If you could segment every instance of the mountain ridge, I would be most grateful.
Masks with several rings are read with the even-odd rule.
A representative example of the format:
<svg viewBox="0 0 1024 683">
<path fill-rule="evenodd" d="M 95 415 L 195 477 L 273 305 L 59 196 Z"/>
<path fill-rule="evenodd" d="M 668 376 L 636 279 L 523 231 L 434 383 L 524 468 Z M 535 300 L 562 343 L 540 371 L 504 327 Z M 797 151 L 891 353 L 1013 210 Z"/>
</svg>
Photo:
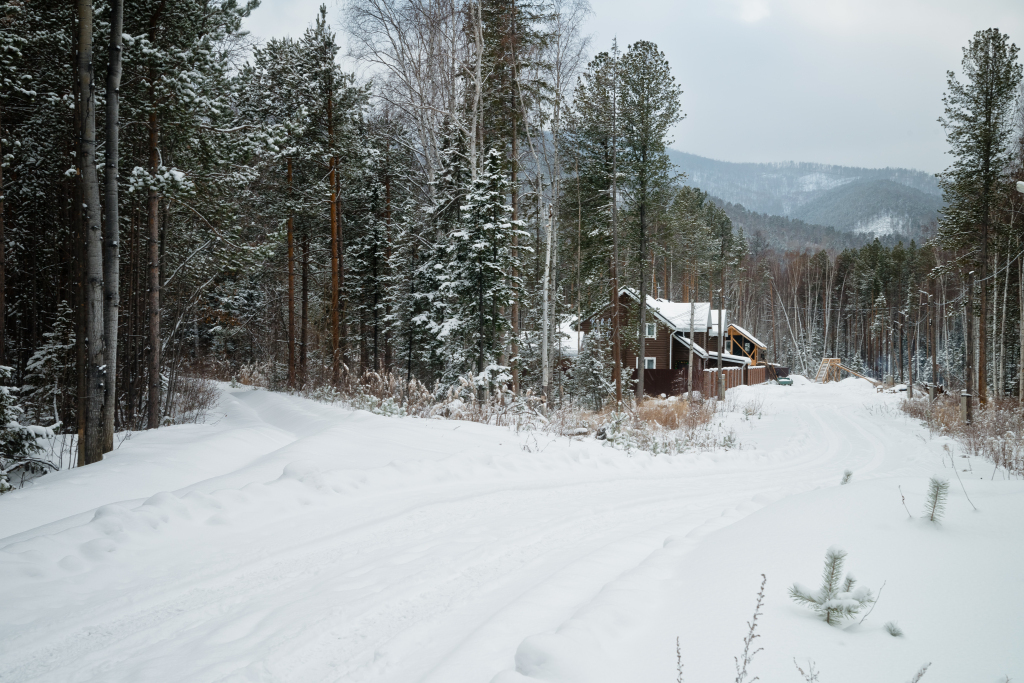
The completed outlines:
<svg viewBox="0 0 1024 683">
<path fill-rule="evenodd" d="M 670 160 L 687 176 L 686 184 L 698 187 L 726 203 L 738 205 L 753 213 L 777 216 L 833 228 L 842 232 L 916 236 L 930 232 L 943 205 L 937 180 L 934 175 L 912 169 L 892 168 L 873 169 L 807 162 L 740 163 L 720 161 L 669 149 Z"/>
</svg>

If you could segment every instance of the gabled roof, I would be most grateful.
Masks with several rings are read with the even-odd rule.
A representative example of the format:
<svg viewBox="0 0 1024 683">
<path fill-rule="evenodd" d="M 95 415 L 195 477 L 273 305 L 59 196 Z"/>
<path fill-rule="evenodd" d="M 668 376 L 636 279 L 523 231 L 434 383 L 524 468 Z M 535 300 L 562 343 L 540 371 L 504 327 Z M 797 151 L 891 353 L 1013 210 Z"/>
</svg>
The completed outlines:
<svg viewBox="0 0 1024 683">
<path fill-rule="evenodd" d="M 711 304 L 698 302 L 692 303 L 673 302 L 661 299 L 656 299 L 647 294 L 646 298 L 649 311 L 664 324 L 672 330 L 690 331 L 691 309 L 694 322 L 694 332 L 706 332 L 712 323 L 710 318 L 711 310 Z M 620 287 L 620 295 L 625 294 L 639 302 L 638 294 L 632 288 Z"/>
<path fill-rule="evenodd" d="M 734 324 L 727 325 L 727 330 L 730 328 L 734 329 L 737 333 L 753 342 L 755 345 L 763 350 L 767 349 L 766 345 L 746 330 L 738 325 Z"/>
<path fill-rule="evenodd" d="M 680 342 L 686 349 L 690 348 L 691 344 L 695 355 L 705 360 L 709 357 L 709 352 L 695 342 L 693 342 L 680 331 L 673 332 L 673 338 Z"/>
</svg>

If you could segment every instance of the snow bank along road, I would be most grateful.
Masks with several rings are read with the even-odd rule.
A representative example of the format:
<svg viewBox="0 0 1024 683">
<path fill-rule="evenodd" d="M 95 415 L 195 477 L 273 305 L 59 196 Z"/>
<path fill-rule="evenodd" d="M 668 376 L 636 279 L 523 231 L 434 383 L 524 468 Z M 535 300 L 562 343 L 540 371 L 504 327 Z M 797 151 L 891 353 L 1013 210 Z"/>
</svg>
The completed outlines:
<svg viewBox="0 0 1024 683">
<path fill-rule="evenodd" d="M 0 497 L 0 681 L 374 681 L 401 682 L 675 680 L 675 635 L 716 640 L 687 648 L 688 672 L 729 673 L 764 566 L 775 567 L 764 628 L 779 650 L 759 655 L 774 680 L 798 680 L 790 658 L 807 654 L 835 666 L 857 660 L 822 681 L 908 679 L 931 649 L 910 631 L 903 651 L 877 634 L 830 630 L 785 602 L 785 584 L 815 581 L 830 532 L 862 540 L 889 522 L 910 524 L 894 491 L 899 481 L 918 507 L 928 474 L 943 471 L 944 445 L 896 411 L 897 396 L 875 394 L 866 381 L 848 380 L 840 384 L 744 387 L 729 391 L 735 411 L 722 416 L 722 429 L 735 431 L 737 447 L 710 453 L 655 457 L 619 452 L 591 439 L 570 440 L 469 423 L 380 417 L 263 391 L 226 390 L 216 424 L 172 427 L 134 435 L 102 463 L 41 478 L 35 486 Z M 1022 675 L 1022 571 L 992 579 L 1017 616 L 991 629 L 1018 641 L 999 660 L 1001 637 L 952 630 L 965 658 L 945 653 L 952 672 L 960 662 L 990 659 L 999 672 Z M 839 671 L 873 672 L 871 658 L 859 654 L 865 643 L 886 649 L 884 676 L 844 678 Z M 998 516 L 1021 515 L 1019 482 L 1003 482 Z M 853 571 L 884 560 L 888 550 L 850 556 Z M 899 528 L 898 533 L 957 534 L 953 496 L 947 530 Z M 948 547 L 978 555 L 1008 540 L 995 537 L 990 545 Z M 889 584 L 878 608 L 899 604 L 900 589 Z M 763 399 L 762 416 L 744 417 L 739 407 Z M 844 469 L 853 470 L 854 485 L 837 488 Z M 964 587 L 986 579 L 978 572 L 961 577 Z M 811 640 L 778 639 L 802 628 Z M 885 575 L 870 573 L 875 589 Z"/>
</svg>

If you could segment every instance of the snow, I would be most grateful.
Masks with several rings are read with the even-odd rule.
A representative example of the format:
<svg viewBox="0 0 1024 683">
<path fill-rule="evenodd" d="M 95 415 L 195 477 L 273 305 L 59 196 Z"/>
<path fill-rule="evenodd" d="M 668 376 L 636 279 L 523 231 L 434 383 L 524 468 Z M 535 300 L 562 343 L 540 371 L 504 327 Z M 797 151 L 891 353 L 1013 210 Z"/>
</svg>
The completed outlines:
<svg viewBox="0 0 1024 683">
<path fill-rule="evenodd" d="M 688 352 L 692 341 L 679 332 L 674 332 L 673 337 L 682 344 L 687 351 Z M 694 353 L 703 359 L 707 359 L 710 353 L 700 345 L 695 342 L 692 342 Z"/>
<path fill-rule="evenodd" d="M 735 329 L 738 333 L 752 341 L 755 344 L 762 349 L 767 349 L 767 346 L 747 330 L 734 323 L 729 326 Z"/>
<path fill-rule="evenodd" d="M 747 365 L 751 363 L 751 359 L 745 356 L 736 355 L 728 353 L 723 353 L 721 356 L 723 361 L 739 363 L 742 365 Z M 719 356 L 718 352 L 714 351 L 707 351 L 709 357 L 713 356 L 716 360 Z"/>
<path fill-rule="evenodd" d="M 225 389 L 219 415 L 205 425 L 175 426 L 133 435 L 102 463 L 42 477 L 31 487 L 0 498 L 0 681 L 327 681 L 548 683 L 675 680 L 675 637 L 680 636 L 686 681 L 731 680 L 762 577 L 769 578 L 752 673 L 767 681 L 799 680 L 792 661 L 814 660 L 825 681 L 907 681 L 924 662 L 933 662 L 923 682 L 1019 680 L 1024 674 L 1023 640 L 1024 482 L 1004 480 L 982 461 L 962 458 L 948 440 L 935 437 L 898 411 L 899 395 L 879 394 L 863 379 L 817 385 L 797 375 L 793 386 L 763 385 L 731 389 L 719 429 L 735 433 L 734 449 L 659 458 L 614 450 L 589 437 L 563 438 L 466 422 L 383 417 L 263 391 Z M 829 626 L 786 595 L 794 581 L 817 587 L 825 551 L 833 543 L 847 550 L 846 569 L 880 599 L 863 625 Z M 952 480 L 946 516 L 938 525 L 920 519 L 931 475 Z M 968 504 L 943 446 L 952 448 L 965 487 L 978 512 Z M 906 636 L 894 639 L 882 627 L 896 620 Z M 838 485 L 846 468 L 853 471 L 851 484 Z"/>
</svg>

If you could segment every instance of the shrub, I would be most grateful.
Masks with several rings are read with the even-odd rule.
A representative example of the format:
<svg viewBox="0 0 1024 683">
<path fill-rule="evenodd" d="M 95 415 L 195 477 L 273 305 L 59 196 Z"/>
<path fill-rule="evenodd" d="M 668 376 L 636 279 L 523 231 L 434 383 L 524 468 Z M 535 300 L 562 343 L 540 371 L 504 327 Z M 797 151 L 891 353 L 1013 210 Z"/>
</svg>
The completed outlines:
<svg viewBox="0 0 1024 683">
<path fill-rule="evenodd" d="M 789 590 L 790 597 L 797 602 L 806 605 L 823 617 L 827 624 L 837 625 L 844 619 L 852 617 L 859 613 L 861 609 L 874 602 L 874 598 L 870 590 L 864 587 L 855 587 L 855 578 L 849 573 L 843 581 L 841 577 L 847 552 L 833 546 L 827 550 L 822 577 L 822 587 L 815 593 L 795 582 Z"/>
</svg>

